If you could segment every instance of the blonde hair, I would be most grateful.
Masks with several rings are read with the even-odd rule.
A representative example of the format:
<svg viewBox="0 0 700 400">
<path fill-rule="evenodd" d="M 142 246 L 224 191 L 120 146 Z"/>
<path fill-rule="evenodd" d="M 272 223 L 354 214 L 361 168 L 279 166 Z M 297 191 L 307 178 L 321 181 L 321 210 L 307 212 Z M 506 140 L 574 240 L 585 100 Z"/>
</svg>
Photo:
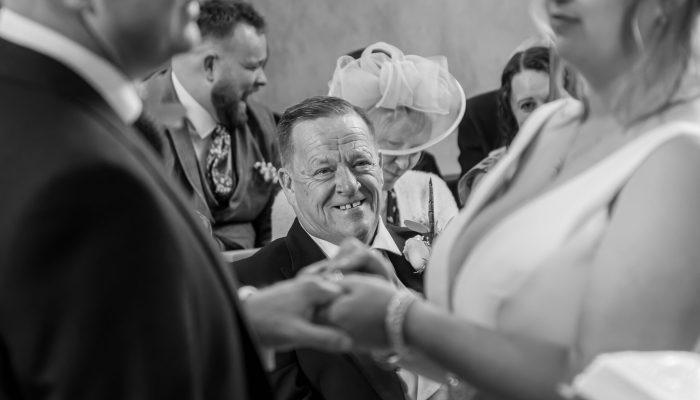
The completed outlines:
<svg viewBox="0 0 700 400">
<path fill-rule="evenodd" d="M 623 45 L 640 52 L 641 56 L 626 76 L 626 81 L 619 92 L 613 107 L 618 120 L 625 126 L 630 126 L 662 112 L 676 103 L 678 93 L 686 74 L 693 55 L 693 35 L 700 10 L 700 0 L 658 0 L 661 13 L 651 34 L 646 38 L 642 37 L 638 24 L 637 14 L 642 0 L 629 0 L 630 7 L 623 21 L 628 28 L 624 30 Z M 534 3 L 531 12 L 534 22 L 545 35 L 553 34 L 548 24 L 544 10 L 544 1 Z"/>
<path fill-rule="evenodd" d="M 426 142 L 431 138 L 432 122 L 425 113 L 411 109 L 407 107 L 400 106 L 393 109 L 377 107 L 367 110 L 367 116 L 374 124 L 377 140 L 381 144 L 386 137 L 387 132 L 401 124 L 403 138 L 408 142 L 410 135 L 414 135 L 418 138 L 417 143 L 421 144 Z"/>
<path fill-rule="evenodd" d="M 638 10 L 641 4 L 639 0 L 634 0 L 625 19 L 628 28 L 623 39 L 626 46 L 633 46 L 643 54 L 628 75 L 627 82 L 621 90 L 614 108 L 621 122 L 628 126 L 644 120 L 665 110 L 676 103 L 678 93 L 693 56 L 692 46 L 697 16 L 700 9 L 700 0 L 687 0 L 683 2 L 672 0 L 658 0 L 662 12 L 650 37 L 646 39 L 640 34 L 637 19 Z"/>
</svg>

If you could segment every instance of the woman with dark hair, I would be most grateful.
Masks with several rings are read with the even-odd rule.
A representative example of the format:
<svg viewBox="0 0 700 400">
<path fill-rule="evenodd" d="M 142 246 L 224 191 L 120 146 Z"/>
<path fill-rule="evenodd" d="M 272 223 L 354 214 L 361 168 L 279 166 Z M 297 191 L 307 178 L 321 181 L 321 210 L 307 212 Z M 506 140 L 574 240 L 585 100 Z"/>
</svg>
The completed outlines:
<svg viewBox="0 0 700 400">
<path fill-rule="evenodd" d="M 549 101 L 550 48 L 538 46 L 529 48 L 513 55 L 509 60 L 503 70 L 501 77 L 501 86 L 499 90 L 498 108 L 499 128 L 501 135 L 501 146 L 508 146 L 513 139 L 524 122 L 536 108 Z"/>
<path fill-rule="evenodd" d="M 478 182 L 502 157 L 520 128 L 534 110 L 543 104 L 552 100 L 550 86 L 550 49 L 542 46 L 535 46 L 516 53 L 510 58 L 503 70 L 501 77 L 501 86 L 498 92 L 498 119 L 501 147 L 494 150 L 484 159 L 465 173 L 458 183 L 458 191 L 461 204 L 465 204 L 471 190 Z"/>
</svg>

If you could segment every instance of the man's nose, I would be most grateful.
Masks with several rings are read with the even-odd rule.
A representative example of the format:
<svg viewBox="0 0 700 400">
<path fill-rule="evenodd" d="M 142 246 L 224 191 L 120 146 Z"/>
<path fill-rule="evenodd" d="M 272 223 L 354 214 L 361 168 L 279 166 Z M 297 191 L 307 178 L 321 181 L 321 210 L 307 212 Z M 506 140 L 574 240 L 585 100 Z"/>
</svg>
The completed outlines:
<svg viewBox="0 0 700 400">
<path fill-rule="evenodd" d="M 394 162 L 397 166 L 399 168 L 403 170 L 408 168 L 410 164 L 410 156 L 404 155 L 402 156 L 396 156 Z"/>
<path fill-rule="evenodd" d="M 341 166 L 336 169 L 335 178 L 335 183 L 336 193 L 340 194 L 349 195 L 353 194 L 360 188 L 360 184 L 355 175 L 349 168 L 344 166 Z"/>
</svg>

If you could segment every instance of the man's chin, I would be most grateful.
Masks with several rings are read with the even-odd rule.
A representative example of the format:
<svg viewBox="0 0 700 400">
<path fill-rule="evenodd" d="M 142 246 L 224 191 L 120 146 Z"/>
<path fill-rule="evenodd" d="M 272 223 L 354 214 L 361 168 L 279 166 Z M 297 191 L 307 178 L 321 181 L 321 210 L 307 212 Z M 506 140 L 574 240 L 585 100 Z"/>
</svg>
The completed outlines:
<svg viewBox="0 0 700 400">
<path fill-rule="evenodd" d="M 369 244 L 371 238 L 369 236 L 369 229 L 366 227 L 359 227 L 354 229 L 348 229 L 345 233 L 344 231 L 343 237 L 353 237 L 357 239 L 366 244 Z"/>
</svg>

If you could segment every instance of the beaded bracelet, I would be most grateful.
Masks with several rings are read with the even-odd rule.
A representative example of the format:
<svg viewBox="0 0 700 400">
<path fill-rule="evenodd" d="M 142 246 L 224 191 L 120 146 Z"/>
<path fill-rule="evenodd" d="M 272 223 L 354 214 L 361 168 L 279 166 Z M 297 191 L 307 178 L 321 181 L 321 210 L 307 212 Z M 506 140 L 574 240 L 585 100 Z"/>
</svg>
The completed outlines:
<svg viewBox="0 0 700 400">
<path fill-rule="evenodd" d="M 409 290 L 405 289 L 399 291 L 393 296 L 388 305 L 385 320 L 386 330 L 389 344 L 395 358 L 403 358 L 409 354 L 409 350 L 404 341 L 404 333 L 403 328 L 407 312 L 412 304 L 419 299 L 413 294 Z"/>
</svg>

